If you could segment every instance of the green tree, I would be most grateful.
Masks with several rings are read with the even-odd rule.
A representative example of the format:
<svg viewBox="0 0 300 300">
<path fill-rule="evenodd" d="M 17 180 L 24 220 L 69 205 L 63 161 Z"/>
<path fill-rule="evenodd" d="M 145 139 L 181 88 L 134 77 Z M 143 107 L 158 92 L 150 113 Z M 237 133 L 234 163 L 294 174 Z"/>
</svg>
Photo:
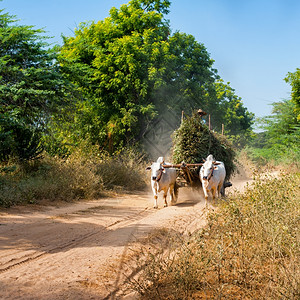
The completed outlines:
<svg viewBox="0 0 300 300">
<path fill-rule="evenodd" d="M 42 133 L 45 129 L 51 112 L 56 111 L 63 98 L 64 83 L 59 72 L 58 67 L 55 63 L 55 52 L 51 50 L 47 50 L 48 45 L 45 41 L 47 37 L 41 35 L 45 31 L 38 29 L 34 29 L 33 26 L 24 26 L 16 24 L 14 17 L 0 10 L 0 151 L 1 155 L 0 159 L 7 159 L 10 155 L 15 156 L 21 159 L 30 159 L 36 157 L 42 151 L 41 139 Z"/>
<path fill-rule="evenodd" d="M 298 67 L 297 70 L 293 73 L 288 73 L 287 77 L 285 78 L 286 82 L 290 83 L 290 84 L 292 88 L 291 98 L 293 102 L 295 105 L 295 113 L 296 111 L 298 121 L 300 121 L 300 70 Z"/>
<path fill-rule="evenodd" d="M 234 90 L 229 83 L 225 84 L 223 80 L 218 80 L 215 84 L 216 97 L 218 105 L 215 106 L 214 113 L 214 118 L 213 122 L 216 122 L 219 128 L 223 123 L 225 128 L 225 133 L 232 141 L 236 145 L 242 148 L 253 135 L 252 127 L 254 120 L 254 114 L 248 111 L 246 107 L 244 106 L 241 98 L 236 95 Z"/>
<path fill-rule="evenodd" d="M 184 33 L 176 32 L 168 39 L 169 51 L 165 66 L 165 71 L 162 78 L 162 84 L 156 89 L 152 99 L 159 111 L 163 111 L 169 109 L 180 115 L 183 109 L 187 114 L 191 114 L 196 108 L 201 108 L 205 110 L 212 110 L 215 103 L 212 103 L 214 91 L 214 81 L 218 78 L 217 71 L 211 67 L 214 61 L 211 59 L 204 45 L 196 41 L 194 37 Z"/>
<path fill-rule="evenodd" d="M 163 64 L 164 56 L 168 51 L 168 45 L 167 40 L 169 29 L 160 11 L 165 11 L 169 5 L 169 1 L 131 1 L 129 5 L 122 5 L 119 10 L 113 7 L 110 11 L 110 17 L 97 23 L 81 24 L 75 32 L 75 37 L 64 38 L 64 44 L 61 50 L 59 59 L 63 69 L 82 94 L 82 100 L 77 103 L 76 127 L 82 138 L 87 138 L 93 143 L 109 146 L 120 146 L 125 141 L 137 134 L 139 126 L 143 119 L 152 118 L 155 114 L 154 106 L 149 100 L 149 95 L 155 86 L 160 84 L 160 77 L 164 70 Z"/>
<path fill-rule="evenodd" d="M 219 117 L 227 113 L 227 117 L 223 119 L 228 130 L 234 134 L 233 127 L 237 126 L 236 132 L 243 133 L 251 127 L 253 116 L 247 112 L 239 98 L 233 96 L 231 101 L 218 97 L 216 89 L 217 72 L 213 67 L 213 62 L 204 45 L 196 41 L 192 35 L 176 32 L 172 36 L 168 21 L 164 17 L 170 5 L 170 1 L 154 0 L 132 0 L 126 5 L 122 5 L 119 9 L 112 7 L 109 17 L 102 21 L 89 23 L 82 23 L 76 31 L 74 37 L 64 37 L 64 44 L 60 50 L 59 61 L 64 72 L 68 78 L 75 86 L 81 97 L 77 103 L 72 132 L 76 132 L 74 142 L 86 139 L 93 143 L 111 150 L 122 146 L 131 140 L 143 135 L 147 129 L 150 121 L 169 110 L 176 117 L 177 126 L 183 109 L 188 115 L 197 108 L 201 108 L 212 114 L 213 125 L 220 130 L 222 122 Z M 234 121 L 230 119 L 230 109 L 235 119 Z M 228 105 L 223 104 L 227 101 Z"/>
<path fill-rule="evenodd" d="M 300 159 L 300 127 L 295 108 L 295 104 L 291 99 L 273 103 L 272 115 L 258 119 L 257 122 L 264 131 L 257 134 L 251 144 L 252 148 L 249 148 L 250 156 L 255 160 L 259 162 L 264 163 L 269 160 L 274 160 L 277 164 L 278 162 L 299 163 Z"/>
<path fill-rule="evenodd" d="M 300 148 L 300 135 L 299 137 L 300 130 L 299 121 L 297 120 L 296 107 L 295 103 L 291 100 L 285 100 L 273 103 L 272 115 L 257 120 L 261 123 L 261 128 L 265 130 L 267 135 L 268 145 L 269 147 L 276 146 L 283 148 L 290 146 L 296 146 Z"/>
</svg>

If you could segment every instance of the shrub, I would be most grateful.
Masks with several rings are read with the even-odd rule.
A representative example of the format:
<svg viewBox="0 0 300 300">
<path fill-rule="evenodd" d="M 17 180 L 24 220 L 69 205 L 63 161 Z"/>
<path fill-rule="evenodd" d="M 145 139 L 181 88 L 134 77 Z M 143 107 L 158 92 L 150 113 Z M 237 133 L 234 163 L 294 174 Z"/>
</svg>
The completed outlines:
<svg viewBox="0 0 300 300">
<path fill-rule="evenodd" d="M 274 166 L 280 166 L 284 168 L 288 168 L 292 165 L 295 166 L 295 169 L 300 169 L 300 151 L 298 147 L 294 146 L 286 147 L 279 145 L 268 148 L 259 148 L 247 147 L 243 150 L 251 161 L 255 163 L 259 167 L 263 166 L 267 164 L 270 164 Z"/>
<path fill-rule="evenodd" d="M 85 154 L 80 152 L 74 153 L 65 159 L 54 157 L 46 157 L 40 160 L 19 163 L 11 162 L 0 165 L 0 206 L 8 207 L 12 205 L 24 203 L 33 203 L 43 200 L 48 200 L 52 201 L 59 200 L 70 201 L 79 199 L 99 197 L 109 190 L 137 190 L 145 187 L 145 173 L 141 161 L 137 160 L 135 155 L 128 150 L 126 153 L 121 153 L 113 158 L 107 155 Z"/>
<path fill-rule="evenodd" d="M 300 208 L 299 193 L 300 174 L 268 180 L 263 178 L 247 189 L 245 193 L 234 196 L 222 203 L 217 211 L 209 214 L 207 226 L 190 237 L 181 238 L 181 242 L 167 255 L 149 255 L 144 265 L 152 265 L 152 274 L 146 267 L 132 286 L 142 295 L 142 299 L 277 299 L 300 299 L 300 243 L 299 212 Z"/>
</svg>

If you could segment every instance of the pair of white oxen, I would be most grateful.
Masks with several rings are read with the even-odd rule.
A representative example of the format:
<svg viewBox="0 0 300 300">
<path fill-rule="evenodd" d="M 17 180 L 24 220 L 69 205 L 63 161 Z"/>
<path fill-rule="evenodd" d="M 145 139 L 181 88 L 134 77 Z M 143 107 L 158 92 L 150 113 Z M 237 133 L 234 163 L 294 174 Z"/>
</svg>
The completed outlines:
<svg viewBox="0 0 300 300">
<path fill-rule="evenodd" d="M 172 164 L 165 162 L 163 157 L 159 157 L 157 161 L 150 166 L 145 169 L 147 170 L 151 170 L 151 183 L 152 189 L 154 196 L 154 208 L 158 207 L 157 201 L 159 192 L 162 191 L 164 192 L 164 206 L 168 206 L 167 199 L 167 194 L 169 189 L 170 195 L 170 201 L 172 206 L 177 202 L 178 192 L 178 187 L 176 183 L 176 169 L 171 167 L 169 168 L 164 168 L 163 165 L 172 165 Z M 199 173 L 199 177 L 202 184 L 203 192 L 204 192 L 206 205 L 207 205 L 208 195 L 210 192 L 214 201 L 216 194 L 220 197 L 220 193 L 223 193 L 223 186 L 226 174 L 224 163 L 220 161 L 215 161 L 213 155 L 209 155 L 206 159 L 202 165 Z"/>
</svg>

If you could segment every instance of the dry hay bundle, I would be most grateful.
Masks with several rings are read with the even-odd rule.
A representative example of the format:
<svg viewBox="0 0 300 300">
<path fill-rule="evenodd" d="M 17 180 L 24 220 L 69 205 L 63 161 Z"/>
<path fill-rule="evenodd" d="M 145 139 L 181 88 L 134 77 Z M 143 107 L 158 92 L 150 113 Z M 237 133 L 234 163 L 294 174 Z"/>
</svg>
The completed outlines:
<svg viewBox="0 0 300 300">
<path fill-rule="evenodd" d="M 173 163 L 179 164 L 183 161 L 186 163 L 200 163 L 210 154 L 212 154 L 216 160 L 224 162 L 226 170 L 226 180 L 229 180 L 236 168 L 234 163 L 235 155 L 232 145 L 225 137 L 209 130 L 207 124 L 206 126 L 197 111 L 190 116 L 186 117 L 182 122 L 180 126 L 174 133 L 172 137 L 173 143 L 173 150 L 172 157 Z"/>
</svg>

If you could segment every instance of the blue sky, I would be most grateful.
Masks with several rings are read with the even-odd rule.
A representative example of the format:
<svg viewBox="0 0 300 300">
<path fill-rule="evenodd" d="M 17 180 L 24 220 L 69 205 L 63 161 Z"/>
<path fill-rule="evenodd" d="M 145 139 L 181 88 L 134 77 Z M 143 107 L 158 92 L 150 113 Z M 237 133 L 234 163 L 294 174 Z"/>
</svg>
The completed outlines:
<svg viewBox="0 0 300 300">
<path fill-rule="evenodd" d="M 245 106 L 258 117 L 269 115 L 271 111 L 271 103 L 290 97 L 290 86 L 283 80 L 288 72 L 293 72 L 300 67 L 300 1 L 296 0 L 173 0 L 167 17 L 170 21 L 172 32 L 178 31 L 194 35 L 197 41 L 204 44 L 211 56 L 215 61 L 214 67 L 218 70 L 220 76 L 234 88 L 237 95 L 241 97 Z M 37 28 L 44 28 L 50 36 L 54 37 L 51 42 L 61 44 L 61 34 L 71 36 L 75 27 L 81 22 L 102 20 L 109 15 L 109 11 L 112 6 L 118 7 L 122 4 L 129 2 L 125 0 L 34 0 L 3 0 L 0 4 L 0 8 L 20 19 L 20 24 L 33 25 Z"/>
</svg>

